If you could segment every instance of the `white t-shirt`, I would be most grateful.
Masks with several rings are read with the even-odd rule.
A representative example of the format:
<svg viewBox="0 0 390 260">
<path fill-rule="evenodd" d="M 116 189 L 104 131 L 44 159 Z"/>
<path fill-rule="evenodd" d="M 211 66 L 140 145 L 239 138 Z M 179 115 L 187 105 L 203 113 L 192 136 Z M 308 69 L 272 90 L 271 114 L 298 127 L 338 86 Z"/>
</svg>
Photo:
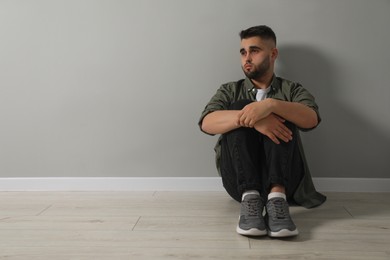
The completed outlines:
<svg viewBox="0 0 390 260">
<path fill-rule="evenodd" d="M 257 89 L 256 98 L 257 101 L 260 101 L 265 99 L 267 95 L 270 91 L 271 90 L 271 86 L 267 87 L 269 88 L 263 89 Z"/>
</svg>

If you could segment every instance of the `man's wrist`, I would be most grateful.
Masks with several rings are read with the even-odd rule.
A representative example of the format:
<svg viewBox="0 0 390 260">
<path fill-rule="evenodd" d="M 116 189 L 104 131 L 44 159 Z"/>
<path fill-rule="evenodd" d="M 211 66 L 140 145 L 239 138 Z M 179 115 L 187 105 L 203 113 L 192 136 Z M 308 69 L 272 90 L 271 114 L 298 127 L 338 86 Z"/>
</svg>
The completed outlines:
<svg viewBox="0 0 390 260">
<path fill-rule="evenodd" d="M 272 98 L 268 98 L 264 101 L 266 101 L 267 111 L 269 112 L 268 114 L 274 113 L 275 112 L 275 108 L 277 104 L 277 100 L 276 100 Z"/>
</svg>

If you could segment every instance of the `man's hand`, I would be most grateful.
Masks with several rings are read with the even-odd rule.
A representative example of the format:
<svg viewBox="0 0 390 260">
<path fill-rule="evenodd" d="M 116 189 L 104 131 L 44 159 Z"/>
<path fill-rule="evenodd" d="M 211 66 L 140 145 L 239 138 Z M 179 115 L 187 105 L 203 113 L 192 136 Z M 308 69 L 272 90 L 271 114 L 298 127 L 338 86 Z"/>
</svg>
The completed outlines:
<svg viewBox="0 0 390 260">
<path fill-rule="evenodd" d="M 257 102 L 253 102 L 247 105 L 242 109 L 238 115 L 238 120 L 237 125 L 245 127 L 254 127 L 255 123 L 262 119 L 266 117 L 271 113 L 269 105 L 267 100 Z"/>
<path fill-rule="evenodd" d="M 292 138 L 292 133 L 290 129 L 284 124 L 285 120 L 282 118 L 272 113 L 266 117 L 258 121 L 254 124 L 254 128 L 259 132 L 269 137 L 274 143 L 279 144 L 280 144 L 280 140 L 285 141 L 283 142 L 288 142 L 293 139 Z"/>
</svg>

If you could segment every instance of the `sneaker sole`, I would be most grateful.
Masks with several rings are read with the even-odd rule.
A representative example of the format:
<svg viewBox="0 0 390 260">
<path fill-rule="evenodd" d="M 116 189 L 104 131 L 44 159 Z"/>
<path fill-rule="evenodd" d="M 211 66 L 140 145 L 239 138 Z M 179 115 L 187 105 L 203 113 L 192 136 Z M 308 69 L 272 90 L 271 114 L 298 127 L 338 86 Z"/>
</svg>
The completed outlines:
<svg viewBox="0 0 390 260">
<path fill-rule="evenodd" d="M 293 230 L 293 231 L 287 229 L 283 229 L 277 232 L 268 231 L 268 236 L 273 237 L 281 238 L 282 237 L 288 237 L 297 236 L 299 233 L 298 229 Z"/>
<path fill-rule="evenodd" d="M 238 227 L 237 225 L 236 231 L 238 234 L 248 236 L 262 236 L 267 235 L 267 230 L 261 230 L 254 228 L 248 230 L 244 230 Z"/>
</svg>

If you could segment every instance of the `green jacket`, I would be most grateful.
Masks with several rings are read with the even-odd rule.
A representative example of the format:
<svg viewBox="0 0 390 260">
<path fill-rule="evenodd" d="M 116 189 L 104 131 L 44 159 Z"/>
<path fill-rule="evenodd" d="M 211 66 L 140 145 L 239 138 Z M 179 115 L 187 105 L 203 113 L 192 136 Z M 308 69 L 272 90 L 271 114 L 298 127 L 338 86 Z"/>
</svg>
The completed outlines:
<svg viewBox="0 0 390 260">
<path fill-rule="evenodd" d="M 253 84 L 249 78 L 239 81 L 241 84 L 237 82 L 230 82 L 222 85 L 206 106 L 202 113 L 198 123 L 200 127 L 204 117 L 211 112 L 219 110 L 227 110 L 230 105 L 231 104 L 239 100 L 246 99 L 256 101 L 256 90 Z M 271 91 L 267 94 L 267 98 L 271 98 L 286 101 L 302 103 L 312 108 L 317 114 L 319 123 L 321 120 L 318 108 L 314 98 L 308 91 L 299 84 L 279 77 L 274 76 L 271 85 Z M 294 199 L 296 203 L 307 208 L 317 207 L 327 200 L 325 196 L 316 191 L 311 176 L 306 159 L 301 139 L 298 131 L 298 143 L 304 165 L 304 176 L 300 184 L 294 194 Z M 221 135 L 215 147 L 216 157 L 216 165 L 220 175 Z M 301 131 L 308 131 L 312 129 L 304 129 L 300 128 Z"/>
</svg>

